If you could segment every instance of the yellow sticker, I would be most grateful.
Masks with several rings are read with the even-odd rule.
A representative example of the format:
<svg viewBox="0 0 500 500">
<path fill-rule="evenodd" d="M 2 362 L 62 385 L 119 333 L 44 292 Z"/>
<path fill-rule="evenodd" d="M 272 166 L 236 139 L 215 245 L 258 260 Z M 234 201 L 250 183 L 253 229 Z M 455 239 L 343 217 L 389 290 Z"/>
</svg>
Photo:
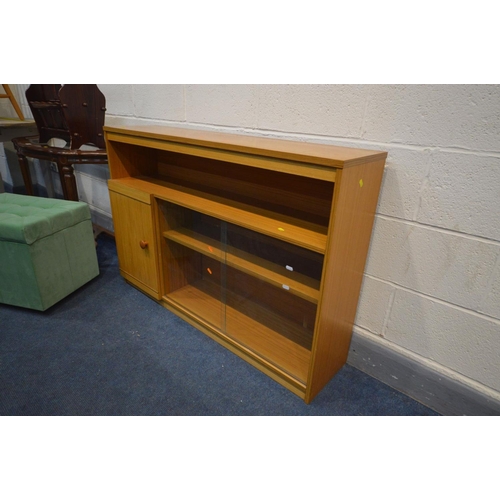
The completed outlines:
<svg viewBox="0 0 500 500">
<path fill-rule="evenodd" d="M 283 228 L 279 227 L 278 226 L 278 230 L 281 231 L 285 231 Z"/>
<path fill-rule="evenodd" d="M 362 189 L 363 185 L 363 180 L 361 179 L 360 178 L 359 183 L 359 184 Z"/>
</svg>

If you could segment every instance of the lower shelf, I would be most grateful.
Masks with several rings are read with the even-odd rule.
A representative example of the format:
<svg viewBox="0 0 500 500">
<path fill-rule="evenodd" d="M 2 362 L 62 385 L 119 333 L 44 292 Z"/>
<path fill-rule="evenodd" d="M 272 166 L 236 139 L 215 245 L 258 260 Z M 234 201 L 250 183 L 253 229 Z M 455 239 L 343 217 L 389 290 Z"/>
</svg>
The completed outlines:
<svg viewBox="0 0 500 500">
<path fill-rule="evenodd" d="M 267 325 L 279 325 L 280 333 L 245 314 L 238 305 L 247 301 L 232 294 L 226 295 L 227 303 L 223 305 L 220 299 L 222 291 L 211 282 L 200 280 L 195 283 L 177 290 L 163 297 L 164 301 L 183 310 L 185 314 L 196 317 L 205 326 L 209 326 L 224 338 L 233 340 L 237 344 L 254 355 L 257 360 L 262 359 L 269 365 L 286 374 L 301 384 L 305 386 L 307 379 L 311 354 L 309 349 L 300 344 L 310 343 L 310 334 L 292 322 L 288 322 L 268 309 L 263 316 Z M 250 309 L 254 310 L 257 305 L 250 305 Z M 263 311 L 258 311 L 261 316 Z"/>
</svg>

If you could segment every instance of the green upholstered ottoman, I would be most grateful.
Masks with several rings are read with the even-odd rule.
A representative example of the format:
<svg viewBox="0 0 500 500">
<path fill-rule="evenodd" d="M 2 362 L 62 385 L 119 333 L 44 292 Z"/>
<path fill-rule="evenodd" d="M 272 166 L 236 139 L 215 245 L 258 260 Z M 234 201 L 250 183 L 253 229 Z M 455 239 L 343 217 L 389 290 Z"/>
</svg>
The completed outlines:
<svg viewBox="0 0 500 500">
<path fill-rule="evenodd" d="M 20 195 L 0 193 L 0 303 L 8 304 L 44 311 L 98 275 L 99 271 L 89 207 L 86 203 Z"/>
</svg>

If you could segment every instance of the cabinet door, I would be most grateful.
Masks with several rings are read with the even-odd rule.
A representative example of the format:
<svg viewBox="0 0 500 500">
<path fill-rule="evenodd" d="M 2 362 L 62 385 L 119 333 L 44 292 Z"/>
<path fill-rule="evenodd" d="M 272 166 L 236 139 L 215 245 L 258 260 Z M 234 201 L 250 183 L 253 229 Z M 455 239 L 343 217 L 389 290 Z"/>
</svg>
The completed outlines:
<svg viewBox="0 0 500 500">
<path fill-rule="evenodd" d="M 159 298 L 159 294 L 157 264 L 151 205 L 145 203 L 115 192 L 110 191 L 110 198 L 116 239 L 117 251 L 121 273 L 128 281 L 155 298 Z"/>
</svg>

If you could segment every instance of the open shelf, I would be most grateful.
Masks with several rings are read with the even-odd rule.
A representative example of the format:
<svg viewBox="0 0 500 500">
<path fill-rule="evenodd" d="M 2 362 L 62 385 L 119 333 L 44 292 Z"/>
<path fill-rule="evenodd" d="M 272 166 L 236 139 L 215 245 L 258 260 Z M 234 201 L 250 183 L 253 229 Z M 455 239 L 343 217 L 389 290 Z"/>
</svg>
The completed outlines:
<svg viewBox="0 0 500 500">
<path fill-rule="evenodd" d="M 218 241 L 185 228 L 163 232 L 164 237 L 222 262 L 234 268 L 261 279 L 269 283 L 287 290 L 291 293 L 315 304 L 318 304 L 320 282 L 307 276 L 292 272 L 283 267 L 239 249 L 226 245 L 223 252 L 220 241 Z"/>
<path fill-rule="evenodd" d="M 116 190 L 126 194 L 133 190 L 143 192 L 161 199 L 211 216 L 282 240 L 319 253 L 324 254 L 326 249 L 327 227 L 250 205 L 175 184 L 170 183 L 156 177 L 127 177 L 110 181 L 110 185 Z"/>
</svg>

